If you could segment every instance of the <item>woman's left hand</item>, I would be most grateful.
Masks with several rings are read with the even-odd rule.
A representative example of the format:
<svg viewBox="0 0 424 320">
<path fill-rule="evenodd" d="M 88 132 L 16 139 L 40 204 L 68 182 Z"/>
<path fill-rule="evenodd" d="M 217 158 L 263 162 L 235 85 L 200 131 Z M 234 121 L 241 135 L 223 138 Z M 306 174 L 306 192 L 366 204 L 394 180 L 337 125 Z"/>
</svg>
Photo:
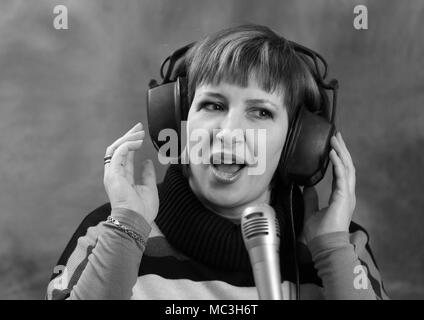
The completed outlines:
<svg viewBox="0 0 424 320">
<path fill-rule="evenodd" d="M 333 166 L 333 173 L 332 192 L 330 197 L 328 206 L 320 210 L 318 206 L 318 197 L 315 188 L 305 188 L 303 193 L 305 209 L 305 215 L 302 240 L 308 243 L 314 238 L 321 235 L 334 232 L 348 232 L 350 224 L 356 203 L 355 188 L 356 179 L 355 174 L 355 169 L 350 154 L 339 132 L 331 138 L 331 143 L 332 149 L 329 155 Z"/>
</svg>

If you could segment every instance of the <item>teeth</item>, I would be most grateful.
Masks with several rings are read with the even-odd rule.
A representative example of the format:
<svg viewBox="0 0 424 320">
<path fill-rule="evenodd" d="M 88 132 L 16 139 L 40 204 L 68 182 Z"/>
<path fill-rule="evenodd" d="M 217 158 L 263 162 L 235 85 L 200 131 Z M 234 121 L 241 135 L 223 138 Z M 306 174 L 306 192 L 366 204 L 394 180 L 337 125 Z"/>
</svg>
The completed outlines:
<svg viewBox="0 0 424 320">
<path fill-rule="evenodd" d="M 218 164 L 220 165 L 215 165 L 215 168 L 220 171 L 233 174 L 234 173 L 238 171 L 242 168 L 242 165 L 236 164 Z"/>
<path fill-rule="evenodd" d="M 210 159 L 210 163 L 214 165 L 224 164 L 231 165 L 239 165 L 244 166 L 246 165 L 245 161 L 241 158 L 237 158 L 233 155 L 219 153 L 215 153 L 211 155 Z"/>
<path fill-rule="evenodd" d="M 232 183 L 238 179 L 241 175 L 241 171 L 245 166 L 246 165 L 230 164 L 216 164 L 211 166 L 211 171 L 213 175 L 219 182 L 228 184 Z"/>
</svg>

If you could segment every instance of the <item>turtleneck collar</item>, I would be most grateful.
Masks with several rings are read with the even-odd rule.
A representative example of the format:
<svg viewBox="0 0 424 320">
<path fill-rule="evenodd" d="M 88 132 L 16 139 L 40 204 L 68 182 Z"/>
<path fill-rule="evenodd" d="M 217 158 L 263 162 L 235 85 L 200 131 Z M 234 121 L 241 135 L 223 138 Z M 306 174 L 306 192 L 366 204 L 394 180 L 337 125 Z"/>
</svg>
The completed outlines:
<svg viewBox="0 0 424 320">
<path fill-rule="evenodd" d="M 167 171 L 163 182 L 159 187 L 160 206 L 158 215 L 155 221 L 159 228 L 166 237 L 170 244 L 188 256 L 204 264 L 220 269 L 236 271 L 245 271 L 251 269 L 248 254 L 243 241 L 240 225 L 235 224 L 227 219 L 216 214 L 205 207 L 194 194 L 182 172 L 180 165 L 171 165 Z M 284 269 L 288 267 L 287 261 L 292 261 L 291 235 L 284 208 L 289 208 L 284 202 L 286 192 L 274 189 L 271 204 L 275 211 L 280 223 L 280 228 L 283 232 L 280 250 L 281 260 L 285 260 Z M 295 218 L 295 226 L 297 233 L 302 222 L 303 216 Z"/>
</svg>

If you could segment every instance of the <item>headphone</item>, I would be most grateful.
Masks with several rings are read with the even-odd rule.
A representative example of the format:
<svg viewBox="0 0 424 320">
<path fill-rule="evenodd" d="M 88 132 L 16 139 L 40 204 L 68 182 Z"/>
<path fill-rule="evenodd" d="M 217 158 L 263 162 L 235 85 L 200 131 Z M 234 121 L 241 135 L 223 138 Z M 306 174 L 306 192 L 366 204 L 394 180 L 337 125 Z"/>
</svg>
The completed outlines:
<svg viewBox="0 0 424 320">
<path fill-rule="evenodd" d="M 314 106 L 302 105 L 297 106 L 289 128 L 282 154 L 279 161 L 278 170 L 283 182 L 289 184 L 293 183 L 299 186 L 311 186 L 316 184 L 324 177 L 329 162 L 330 140 L 335 133 L 335 122 L 337 99 L 338 82 L 335 78 L 325 83 L 328 68 L 327 63 L 322 56 L 312 50 L 292 41 L 288 41 L 289 44 L 300 57 L 306 62 L 309 57 L 312 64 L 305 63 L 310 70 L 318 86 L 321 98 L 321 104 L 318 108 Z M 158 151 L 166 142 L 159 139 L 160 132 L 164 129 L 172 129 L 177 132 L 181 141 L 181 121 L 187 120 L 189 108 L 187 79 L 185 71 L 184 58 L 186 53 L 195 43 L 193 42 L 175 51 L 163 61 L 160 70 L 162 81 L 159 85 L 155 79 L 150 81 L 147 96 L 147 112 L 149 133 L 154 146 Z M 331 90 L 333 94 L 331 112 L 329 100 L 326 90 Z M 324 65 L 324 73 L 319 66 L 319 61 Z M 168 67 L 164 75 L 164 68 L 167 62 Z M 181 143 L 179 143 L 179 154 L 181 154 Z"/>
</svg>

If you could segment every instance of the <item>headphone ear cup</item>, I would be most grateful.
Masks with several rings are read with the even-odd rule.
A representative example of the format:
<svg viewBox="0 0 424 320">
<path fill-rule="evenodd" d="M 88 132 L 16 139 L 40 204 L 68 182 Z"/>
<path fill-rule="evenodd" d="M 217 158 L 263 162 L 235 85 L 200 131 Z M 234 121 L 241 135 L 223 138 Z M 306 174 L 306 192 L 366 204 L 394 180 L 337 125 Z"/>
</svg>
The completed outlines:
<svg viewBox="0 0 424 320">
<path fill-rule="evenodd" d="M 148 90 L 147 97 L 147 113 L 149 133 L 154 146 L 159 152 L 159 148 L 167 141 L 160 141 L 159 136 L 161 131 L 166 128 L 177 131 L 178 129 L 175 120 L 175 82 L 168 83 L 157 86 Z"/>
<path fill-rule="evenodd" d="M 327 169 L 329 161 L 330 141 L 335 132 L 335 126 L 324 118 L 311 112 L 302 105 L 294 121 L 293 126 L 288 136 L 287 145 L 280 164 L 284 179 L 288 179 L 298 185 L 303 186 L 312 186 L 319 182 L 323 177 Z"/>
<path fill-rule="evenodd" d="M 185 77 L 178 77 L 177 80 L 177 87 L 178 91 L 176 95 L 176 101 L 180 102 L 176 106 L 176 110 L 179 114 L 178 118 L 179 120 L 179 125 L 181 125 L 181 121 L 186 121 L 188 116 L 189 107 L 188 90 L 188 85 L 187 78 Z M 180 130 L 179 133 L 181 134 Z"/>
<path fill-rule="evenodd" d="M 181 138 L 181 121 L 186 120 L 188 108 L 187 103 L 187 83 L 186 78 L 178 77 L 176 81 L 163 84 L 149 89 L 147 95 L 147 113 L 149 133 L 154 147 L 159 151 L 160 147 L 169 141 L 159 141 L 160 134 L 162 130 L 167 129 L 177 133 L 178 137 L 178 145 L 181 150 L 180 136 Z M 168 154 L 163 156 L 168 157 L 172 156 Z M 181 152 L 178 149 L 178 156 Z"/>
</svg>

